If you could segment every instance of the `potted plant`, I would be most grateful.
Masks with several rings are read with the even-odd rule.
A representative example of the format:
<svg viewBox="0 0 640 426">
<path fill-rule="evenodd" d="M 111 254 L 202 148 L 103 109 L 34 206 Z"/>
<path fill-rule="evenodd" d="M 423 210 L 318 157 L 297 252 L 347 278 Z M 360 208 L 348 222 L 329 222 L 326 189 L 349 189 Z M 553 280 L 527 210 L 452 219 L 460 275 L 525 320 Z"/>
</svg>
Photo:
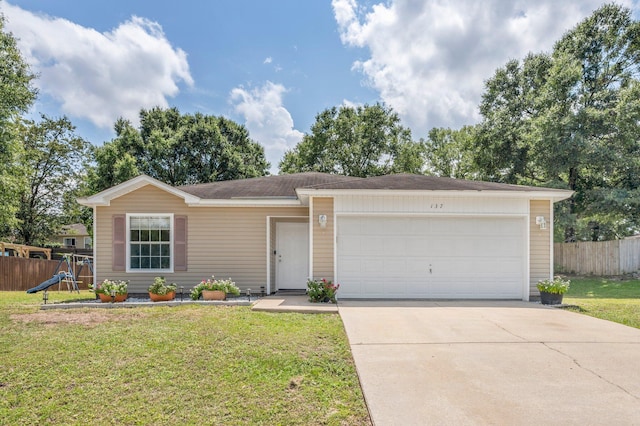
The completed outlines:
<svg viewBox="0 0 640 426">
<path fill-rule="evenodd" d="M 318 280 L 313 280 L 309 279 L 307 283 L 307 290 L 309 297 L 309 301 L 316 303 L 320 302 L 329 303 L 336 303 L 336 293 L 341 285 L 337 284 L 333 284 L 332 281 L 324 279 Z"/>
<path fill-rule="evenodd" d="M 560 304 L 562 303 L 563 296 L 568 290 L 570 286 L 570 280 L 564 280 L 559 276 L 555 276 L 553 280 L 548 279 L 537 282 L 537 287 L 540 292 L 541 298 L 541 303 L 549 305 Z"/>
<path fill-rule="evenodd" d="M 118 280 L 110 280 L 106 279 L 100 283 L 96 286 L 94 291 L 103 303 L 108 302 L 122 302 L 126 300 L 128 293 L 127 286 L 128 288 L 128 281 Z"/>
<path fill-rule="evenodd" d="M 225 300 L 227 294 L 240 295 L 240 290 L 230 278 L 226 280 L 216 280 L 213 275 L 210 279 L 203 280 L 190 291 L 191 298 L 194 300 L 198 300 L 202 296 L 204 300 Z"/>
<path fill-rule="evenodd" d="M 163 301 L 169 301 L 174 299 L 177 287 L 176 283 L 166 284 L 166 279 L 163 277 L 155 277 L 153 284 L 149 286 L 148 291 L 150 299 L 154 302 Z"/>
</svg>

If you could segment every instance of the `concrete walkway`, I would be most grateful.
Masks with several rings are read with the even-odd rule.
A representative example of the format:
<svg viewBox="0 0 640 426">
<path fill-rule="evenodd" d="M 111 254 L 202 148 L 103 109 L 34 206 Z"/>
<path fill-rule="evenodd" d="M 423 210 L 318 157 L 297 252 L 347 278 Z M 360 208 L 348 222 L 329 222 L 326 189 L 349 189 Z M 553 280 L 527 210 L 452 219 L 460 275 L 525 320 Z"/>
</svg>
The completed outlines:
<svg viewBox="0 0 640 426">
<path fill-rule="evenodd" d="M 543 425 L 640 425 L 640 330 L 562 310 L 524 302 L 378 302 L 341 300 L 339 309 L 349 340 L 367 404 L 375 425 Z"/>
<path fill-rule="evenodd" d="M 324 303 L 311 303 L 306 295 L 275 295 L 262 298 L 253 306 L 252 310 L 257 311 L 284 312 L 311 313 L 338 313 L 338 308 L 336 304 Z"/>
</svg>

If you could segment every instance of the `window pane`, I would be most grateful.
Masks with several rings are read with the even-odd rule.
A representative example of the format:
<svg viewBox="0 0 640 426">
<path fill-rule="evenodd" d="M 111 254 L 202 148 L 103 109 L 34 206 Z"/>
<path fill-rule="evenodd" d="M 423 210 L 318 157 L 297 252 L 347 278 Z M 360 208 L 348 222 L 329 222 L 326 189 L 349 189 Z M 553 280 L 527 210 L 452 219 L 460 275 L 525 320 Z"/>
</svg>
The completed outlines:
<svg viewBox="0 0 640 426">
<path fill-rule="evenodd" d="M 132 217 L 131 219 L 130 217 L 130 228 L 133 229 L 139 229 L 140 227 L 140 219 L 136 217 Z"/>
<path fill-rule="evenodd" d="M 130 246 L 130 269 L 169 269 L 171 262 L 171 250 L 170 243 L 172 222 L 169 216 L 138 216 L 134 217 L 130 217 L 129 248 Z"/>
</svg>

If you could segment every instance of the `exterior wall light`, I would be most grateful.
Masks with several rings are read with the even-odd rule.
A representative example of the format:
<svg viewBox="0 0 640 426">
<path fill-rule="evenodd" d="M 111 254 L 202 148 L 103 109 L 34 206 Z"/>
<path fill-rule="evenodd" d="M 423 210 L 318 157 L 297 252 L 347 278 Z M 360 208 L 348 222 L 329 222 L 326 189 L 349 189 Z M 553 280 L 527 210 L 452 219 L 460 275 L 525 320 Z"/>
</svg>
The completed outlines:
<svg viewBox="0 0 640 426">
<path fill-rule="evenodd" d="M 540 226 L 540 229 L 547 229 L 545 217 L 543 216 L 536 216 L 536 224 Z"/>
<path fill-rule="evenodd" d="M 321 228 L 326 228 L 327 224 L 327 215 L 322 214 L 318 216 L 318 218 L 319 224 Z"/>
</svg>

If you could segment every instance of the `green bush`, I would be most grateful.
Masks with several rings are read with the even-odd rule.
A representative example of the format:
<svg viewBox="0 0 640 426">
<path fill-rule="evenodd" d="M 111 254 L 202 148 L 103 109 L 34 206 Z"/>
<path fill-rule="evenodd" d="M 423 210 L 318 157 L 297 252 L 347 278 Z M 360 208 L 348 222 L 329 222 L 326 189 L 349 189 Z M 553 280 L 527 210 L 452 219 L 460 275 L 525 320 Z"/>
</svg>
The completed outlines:
<svg viewBox="0 0 640 426">
<path fill-rule="evenodd" d="M 240 290 L 230 278 L 226 280 L 216 280 L 213 275 L 209 279 L 203 280 L 198 284 L 190 291 L 190 295 L 193 300 L 198 300 L 201 295 L 203 290 L 212 290 L 223 291 L 227 294 L 237 295 L 236 296 L 240 295 Z"/>
<path fill-rule="evenodd" d="M 173 283 L 169 284 L 166 284 L 166 279 L 163 277 L 155 277 L 152 285 L 148 287 L 148 292 L 154 294 L 163 296 L 177 290 L 177 284 Z"/>
<path fill-rule="evenodd" d="M 309 297 L 309 301 L 314 303 L 321 302 L 327 302 L 336 303 L 336 294 L 339 288 L 340 284 L 333 284 L 332 281 L 324 279 L 320 280 L 308 280 L 307 285 Z"/>
<path fill-rule="evenodd" d="M 570 280 L 564 280 L 559 276 L 555 276 L 553 280 L 548 279 L 537 282 L 537 287 L 540 292 L 545 292 L 555 294 L 565 294 L 569 290 L 570 284 Z"/>
<path fill-rule="evenodd" d="M 123 295 L 128 293 L 128 281 L 116 280 L 111 280 L 105 279 L 103 282 L 98 284 L 95 289 L 95 293 L 98 294 L 103 293 L 101 294 L 111 295 L 112 291 L 115 291 L 115 295 Z"/>
</svg>

